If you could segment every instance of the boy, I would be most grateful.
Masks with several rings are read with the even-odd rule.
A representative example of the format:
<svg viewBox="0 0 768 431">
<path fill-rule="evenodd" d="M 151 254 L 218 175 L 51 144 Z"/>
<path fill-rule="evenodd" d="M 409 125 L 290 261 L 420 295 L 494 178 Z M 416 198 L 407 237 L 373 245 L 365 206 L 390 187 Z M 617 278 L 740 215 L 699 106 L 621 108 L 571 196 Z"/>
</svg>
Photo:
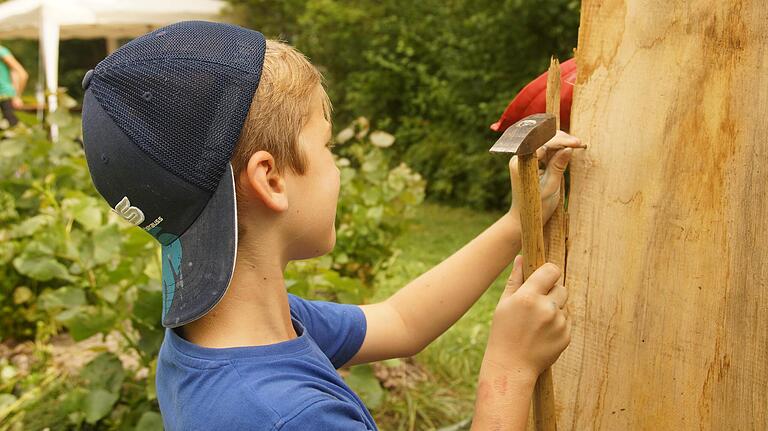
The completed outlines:
<svg viewBox="0 0 768 431">
<path fill-rule="evenodd" d="M 335 242 L 334 220 L 339 189 L 339 173 L 328 145 L 331 138 L 330 105 L 317 70 L 301 54 L 285 44 L 265 40 L 260 33 L 230 25 L 183 21 L 134 40 L 106 58 L 84 78 L 83 134 L 87 161 L 96 187 L 118 214 L 149 232 L 163 245 L 163 324 L 167 329 L 158 359 L 157 394 L 166 430 L 376 430 L 371 414 L 335 371 L 342 366 L 415 354 L 451 326 L 477 299 L 520 250 L 519 217 L 514 208 L 471 243 L 382 303 L 359 306 L 305 300 L 286 293 L 282 272 L 289 261 L 314 257 L 330 252 Z M 474 427 L 478 429 L 523 429 L 536 376 L 557 358 L 569 341 L 570 326 L 562 310 L 567 296 L 564 286 L 554 286 L 561 271 L 548 264 L 522 283 L 520 259 L 516 260 L 513 280 L 498 305 L 481 373 Z M 563 148 L 550 160 L 543 194 L 554 198 L 571 150 Z M 558 148 L 580 146 L 578 140 L 561 133 L 548 144 Z M 548 218 L 557 201 L 546 197 L 544 211 Z"/>
</svg>

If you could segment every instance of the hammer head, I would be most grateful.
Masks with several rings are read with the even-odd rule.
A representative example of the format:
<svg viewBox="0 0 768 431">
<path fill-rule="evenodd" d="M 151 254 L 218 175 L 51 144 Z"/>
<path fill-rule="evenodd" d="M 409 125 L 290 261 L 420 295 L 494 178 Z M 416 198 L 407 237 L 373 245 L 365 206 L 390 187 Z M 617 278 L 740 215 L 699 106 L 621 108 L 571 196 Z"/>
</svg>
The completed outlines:
<svg viewBox="0 0 768 431">
<path fill-rule="evenodd" d="M 554 115 L 545 113 L 531 115 L 518 121 L 508 128 L 492 147 L 489 152 L 496 153 L 512 153 L 518 155 L 524 155 L 533 154 L 556 134 L 556 119 Z"/>
</svg>

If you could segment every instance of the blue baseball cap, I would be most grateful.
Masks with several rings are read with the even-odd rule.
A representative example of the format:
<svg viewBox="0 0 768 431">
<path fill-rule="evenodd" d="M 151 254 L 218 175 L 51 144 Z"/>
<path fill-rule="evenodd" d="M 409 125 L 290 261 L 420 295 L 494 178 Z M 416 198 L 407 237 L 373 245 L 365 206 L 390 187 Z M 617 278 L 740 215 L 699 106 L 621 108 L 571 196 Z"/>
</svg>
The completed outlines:
<svg viewBox="0 0 768 431">
<path fill-rule="evenodd" d="M 259 32 L 227 24 L 198 21 L 189 21 L 169 25 L 133 40 L 102 60 L 83 80 L 84 96 L 82 116 L 84 147 L 88 166 L 95 187 L 117 214 L 151 234 L 162 245 L 162 325 L 171 329 L 198 319 L 212 309 L 224 295 L 232 278 L 237 252 L 237 219 L 234 177 L 230 160 L 260 80 L 266 46 L 264 36 Z"/>
</svg>

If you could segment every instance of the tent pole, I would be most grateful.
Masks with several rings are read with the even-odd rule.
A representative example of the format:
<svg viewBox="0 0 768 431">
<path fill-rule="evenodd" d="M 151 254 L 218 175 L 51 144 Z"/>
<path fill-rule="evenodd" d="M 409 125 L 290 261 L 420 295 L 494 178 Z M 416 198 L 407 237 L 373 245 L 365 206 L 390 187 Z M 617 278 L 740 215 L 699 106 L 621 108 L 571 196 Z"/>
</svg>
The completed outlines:
<svg viewBox="0 0 768 431">
<path fill-rule="evenodd" d="M 57 92 L 58 88 L 58 67 L 59 45 L 59 25 L 53 13 L 49 8 L 48 4 L 44 2 L 41 7 L 40 26 L 40 33 L 39 37 L 41 48 L 45 79 L 45 91 L 47 102 L 47 114 L 53 113 L 57 110 L 58 106 Z M 53 141 L 58 140 L 58 126 L 55 124 L 50 124 L 50 134 Z"/>
</svg>

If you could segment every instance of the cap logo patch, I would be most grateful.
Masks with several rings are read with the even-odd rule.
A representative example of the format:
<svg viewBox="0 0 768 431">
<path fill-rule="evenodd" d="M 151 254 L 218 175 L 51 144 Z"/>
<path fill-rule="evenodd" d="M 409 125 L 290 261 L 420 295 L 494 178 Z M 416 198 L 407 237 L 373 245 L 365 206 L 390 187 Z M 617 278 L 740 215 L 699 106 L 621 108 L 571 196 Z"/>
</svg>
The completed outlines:
<svg viewBox="0 0 768 431">
<path fill-rule="evenodd" d="M 144 221 L 145 217 L 143 212 L 139 208 L 132 206 L 128 198 L 129 197 L 123 197 L 119 203 L 115 207 L 113 211 L 126 220 L 131 223 L 135 225 L 140 225 Z"/>
</svg>

